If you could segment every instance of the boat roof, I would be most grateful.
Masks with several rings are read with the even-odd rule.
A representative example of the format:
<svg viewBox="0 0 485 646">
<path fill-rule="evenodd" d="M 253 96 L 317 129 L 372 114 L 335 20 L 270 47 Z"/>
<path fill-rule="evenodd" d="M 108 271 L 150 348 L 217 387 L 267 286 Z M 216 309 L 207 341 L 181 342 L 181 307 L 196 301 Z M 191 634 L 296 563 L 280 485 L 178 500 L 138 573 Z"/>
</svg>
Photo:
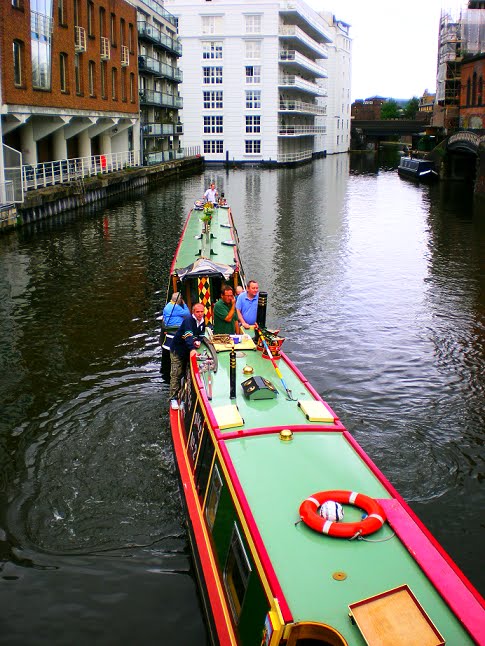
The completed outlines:
<svg viewBox="0 0 485 646">
<path fill-rule="evenodd" d="M 184 228 L 180 242 L 173 259 L 171 269 L 171 275 L 177 275 L 182 279 L 195 275 L 223 275 L 226 281 L 239 265 L 237 246 L 237 233 L 233 223 L 230 207 L 224 208 L 215 206 L 209 232 L 205 234 L 200 232 L 202 228 L 201 217 L 204 211 L 193 209 L 189 212 Z M 195 262 L 200 265 L 203 260 L 205 268 L 199 270 L 194 266 Z"/>
</svg>

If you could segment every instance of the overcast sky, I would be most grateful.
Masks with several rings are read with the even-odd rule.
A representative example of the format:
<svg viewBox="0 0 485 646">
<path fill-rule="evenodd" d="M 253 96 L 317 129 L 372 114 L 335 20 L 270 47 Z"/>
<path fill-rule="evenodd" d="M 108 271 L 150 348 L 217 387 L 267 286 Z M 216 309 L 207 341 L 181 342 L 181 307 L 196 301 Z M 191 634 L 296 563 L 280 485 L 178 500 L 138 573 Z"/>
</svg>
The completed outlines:
<svg viewBox="0 0 485 646">
<path fill-rule="evenodd" d="M 437 51 L 440 9 L 466 8 L 465 0 L 407 0 L 401 3 L 394 0 L 305 0 L 316 11 L 326 10 L 331 11 L 340 19 L 351 25 L 350 34 L 353 40 L 352 53 L 352 100 L 378 95 L 389 98 L 407 99 L 421 96 L 426 88 L 434 93 L 436 85 Z"/>
</svg>

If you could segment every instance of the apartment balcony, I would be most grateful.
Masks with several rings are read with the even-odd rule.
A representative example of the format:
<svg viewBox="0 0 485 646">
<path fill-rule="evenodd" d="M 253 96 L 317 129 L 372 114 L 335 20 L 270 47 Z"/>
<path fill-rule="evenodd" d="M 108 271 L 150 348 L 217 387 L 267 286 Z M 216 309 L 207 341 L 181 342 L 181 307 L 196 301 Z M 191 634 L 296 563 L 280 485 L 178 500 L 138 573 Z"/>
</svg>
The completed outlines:
<svg viewBox="0 0 485 646">
<path fill-rule="evenodd" d="M 293 89 L 309 93 L 318 96 L 325 96 L 327 92 L 325 89 L 319 86 L 296 75 L 282 75 L 279 80 L 279 89 Z"/>
<path fill-rule="evenodd" d="M 290 0 L 286 2 L 281 2 L 279 12 L 287 22 L 297 25 L 312 36 L 316 40 L 322 40 L 326 42 L 332 42 L 332 37 L 321 17 L 315 12 L 308 7 L 305 3 L 298 0 Z"/>
<path fill-rule="evenodd" d="M 313 155 L 313 149 L 308 149 L 300 151 L 297 152 L 279 153 L 277 157 L 277 163 L 293 163 L 300 162 L 311 159 Z"/>
<path fill-rule="evenodd" d="M 183 75 L 181 70 L 166 63 L 157 60 L 152 57 L 143 55 L 138 55 L 138 67 L 140 72 L 151 73 L 160 78 L 166 78 L 178 83 L 182 82 Z"/>
<path fill-rule="evenodd" d="M 174 15 L 167 11 L 163 6 L 162 1 L 154 0 L 143 0 L 143 3 L 149 7 L 154 10 L 154 12 L 161 16 L 174 27 L 178 26 L 177 25 L 176 19 Z"/>
<path fill-rule="evenodd" d="M 164 34 L 157 28 L 153 25 L 145 21 L 138 21 L 137 26 L 139 38 L 146 40 L 177 56 L 182 56 L 182 45 L 178 39 L 174 39 Z"/>
<path fill-rule="evenodd" d="M 145 123 L 142 127 L 144 137 L 158 137 L 171 136 L 178 133 L 176 131 L 176 125 L 172 123 Z"/>
<path fill-rule="evenodd" d="M 278 125 L 278 137 L 292 137 L 313 136 L 319 134 L 326 134 L 326 126 L 310 125 Z"/>
<path fill-rule="evenodd" d="M 316 41 L 296 25 L 280 25 L 279 30 L 279 38 L 284 41 L 286 48 L 289 44 L 291 48 L 297 48 L 302 50 L 306 55 L 324 59 L 328 58 L 328 50 L 326 46 Z"/>
<path fill-rule="evenodd" d="M 106 61 L 110 59 L 110 43 L 108 38 L 106 37 L 100 37 L 100 59 Z"/>
<path fill-rule="evenodd" d="M 183 105 L 183 98 L 166 93 L 152 90 L 139 90 L 140 105 L 151 106 L 170 108 L 182 109 Z"/>
<path fill-rule="evenodd" d="M 281 50 L 279 54 L 279 62 L 285 65 L 285 71 L 297 73 L 302 71 L 311 73 L 318 78 L 326 78 L 328 75 L 326 69 L 319 65 L 314 61 L 308 58 L 302 54 L 294 50 Z"/>
<path fill-rule="evenodd" d="M 76 25 L 75 28 L 75 52 L 78 53 L 86 52 L 86 32 L 84 28 Z"/>
<path fill-rule="evenodd" d="M 129 50 L 127 46 L 122 46 L 121 49 L 121 66 L 125 67 L 129 66 Z"/>
<path fill-rule="evenodd" d="M 326 106 L 321 106 L 311 103 L 288 99 L 289 100 L 281 100 L 279 107 L 279 112 L 287 112 L 305 114 L 322 115 L 326 115 Z"/>
</svg>

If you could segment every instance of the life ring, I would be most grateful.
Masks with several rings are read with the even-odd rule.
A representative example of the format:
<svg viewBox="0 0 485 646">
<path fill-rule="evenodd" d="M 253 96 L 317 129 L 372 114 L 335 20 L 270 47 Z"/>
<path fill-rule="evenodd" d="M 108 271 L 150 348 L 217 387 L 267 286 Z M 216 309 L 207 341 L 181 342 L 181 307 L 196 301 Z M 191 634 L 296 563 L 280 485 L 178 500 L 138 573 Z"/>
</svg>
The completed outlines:
<svg viewBox="0 0 485 646">
<path fill-rule="evenodd" d="M 337 537 L 350 538 L 356 535 L 368 535 L 380 529 L 386 520 L 385 512 L 379 503 L 374 499 L 361 493 L 341 490 L 335 490 L 315 493 L 301 503 L 299 511 L 302 521 L 315 531 Z M 350 504 L 361 508 L 367 512 L 367 517 L 359 522 L 335 522 L 327 520 L 319 515 L 318 511 L 321 505 L 330 499 L 341 504 Z"/>
</svg>

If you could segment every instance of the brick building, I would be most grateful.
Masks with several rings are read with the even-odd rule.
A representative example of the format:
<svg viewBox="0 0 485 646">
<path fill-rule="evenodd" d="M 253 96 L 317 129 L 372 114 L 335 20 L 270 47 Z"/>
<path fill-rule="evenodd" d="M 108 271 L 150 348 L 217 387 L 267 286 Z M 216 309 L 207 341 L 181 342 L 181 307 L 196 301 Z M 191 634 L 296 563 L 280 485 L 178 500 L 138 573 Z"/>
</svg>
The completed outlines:
<svg viewBox="0 0 485 646">
<path fill-rule="evenodd" d="M 485 52 L 463 60 L 461 67 L 460 117 L 460 127 L 470 130 L 485 130 L 485 91 L 484 87 L 485 71 Z"/>
<path fill-rule="evenodd" d="M 383 97 L 376 96 L 374 97 L 370 97 L 364 100 L 359 99 L 354 102 L 351 107 L 351 113 L 352 119 L 359 120 L 377 120 L 381 119 L 381 111 L 382 105 L 388 100 Z"/>
<path fill-rule="evenodd" d="M 22 152 L 24 165 L 47 161 L 139 150 L 138 68 L 136 10 L 124 0 L 17 0 L 1 0 L 0 5 L 1 104 L 3 143 Z"/>
</svg>

